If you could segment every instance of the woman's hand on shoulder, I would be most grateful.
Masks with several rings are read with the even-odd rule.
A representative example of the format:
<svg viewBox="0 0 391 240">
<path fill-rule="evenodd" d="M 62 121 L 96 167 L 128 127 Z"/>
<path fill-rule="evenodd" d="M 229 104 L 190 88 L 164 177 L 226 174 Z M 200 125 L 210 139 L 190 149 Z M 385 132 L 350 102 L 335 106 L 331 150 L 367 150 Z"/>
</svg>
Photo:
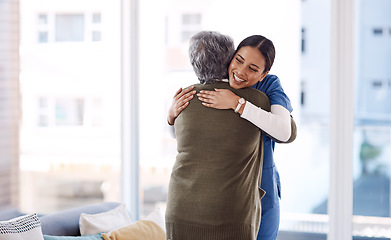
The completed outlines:
<svg viewBox="0 0 391 240">
<path fill-rule="evenodd" d="M 172 103 L 169 109 L 167 120 L 169 125 L 173 125 L 175 121 L 175 120 L 181 112 L 183 110 L 188 106 L 189 102 L 193 97 L 196 92 L 194 89 L 194 85 L 189 87 L 183 90 L 182 88 L 178 89 L 173 98 Z"/>
<path fill-rule="evenodd" d="M 237 105 L 240 98 L 240 97 L 235 94 L 231 91 L 227 89 L 215 89 L 215 91 L 212 91 L 202 90 L 197 94 L 198 98 L 202 103 L 204 106 L 219 109 L 235 109 Z"/>
</svg>

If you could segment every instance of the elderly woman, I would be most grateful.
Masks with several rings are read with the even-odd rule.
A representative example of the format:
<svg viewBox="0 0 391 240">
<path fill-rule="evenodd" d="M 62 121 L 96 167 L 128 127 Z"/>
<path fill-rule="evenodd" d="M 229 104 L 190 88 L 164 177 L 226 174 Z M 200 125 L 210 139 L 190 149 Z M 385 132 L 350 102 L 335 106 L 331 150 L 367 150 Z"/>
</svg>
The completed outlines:
<svg viewBox="0 0 391 240">
<path fill-rule="evenodd" d="M 233 111 L 216 109 L 204 107 L 197 98 L 192 98 L 188 105 L 175 120 L 175 130 L 178 152 L 170 180 L 166 213 L 166 219 L 167 239 L 174 240 L 192 239 L 215 240 L 223 239 L 248 240 L 256 239 L 261 213 L 260 200 L 264 193 L 259 187 L 261 176 L 263 148 L 261 133 L 257 127 L 237 114 Z M 233 42 L 230 37 L 214 32 L 203 31 L 191 37 L 189 50 L 191 63 L 197 76 L 202 84 L 193 85 L 195 91 L 219 89 L 228 89 L 251 102 L 255 105 L 270 112 L 270 103 L 265 94 L 252 88 L 238 89 L 232 89 L 226 81 L 228 66 L 235 50 Z"/>
</svg>

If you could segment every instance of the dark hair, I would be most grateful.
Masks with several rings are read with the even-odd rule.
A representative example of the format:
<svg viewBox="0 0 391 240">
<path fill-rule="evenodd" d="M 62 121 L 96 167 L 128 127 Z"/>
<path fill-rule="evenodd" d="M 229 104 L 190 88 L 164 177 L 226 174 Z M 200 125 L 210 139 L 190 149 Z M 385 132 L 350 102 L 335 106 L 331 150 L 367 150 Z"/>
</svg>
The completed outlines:
<svg viewBox="0 0 391 240">
<path fill-rule="evenodd" d="M 244 39 L 238 46 L 235 52 L 235 55 L 240 48 L 248 46 L 253 47 L 259 50 L 259 51 L 265 58 L 266 63 L 265 66 L 264 73 L 270 70 L 274 62 L 275 56 L 275 49 L 272 41 L 263 36 L 259 35 L 253 35 Z"/>
<path fill-rule="evenodd" d="M 233 39 L 230 37 L 214 31 L 201 31 L 190 38 L 189 53 L 191 65 L 192 65 L 196 75 L 201 83 L 207 84 L 216 82 L 223 79 L 228 78 L 228 67 L 235 51 Z"/>
</svg>

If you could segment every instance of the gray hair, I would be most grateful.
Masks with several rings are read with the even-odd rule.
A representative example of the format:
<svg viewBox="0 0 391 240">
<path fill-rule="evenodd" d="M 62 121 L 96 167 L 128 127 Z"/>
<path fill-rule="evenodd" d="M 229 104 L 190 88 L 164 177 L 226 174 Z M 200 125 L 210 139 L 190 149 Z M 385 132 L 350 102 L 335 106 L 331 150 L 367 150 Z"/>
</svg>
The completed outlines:
<svg viewBox="0 0 391 240">
<path fill-rule="evenodd" d="M 224 35 L 214 31 L 201 31 L 190 38 L 189 52 L 190 60 L 196 75 L 201 83 L 206 84 L 213 83 L 228 78 L 228 67 L 235 51 L 233 39 L 230 36 Z"/>
</svg>

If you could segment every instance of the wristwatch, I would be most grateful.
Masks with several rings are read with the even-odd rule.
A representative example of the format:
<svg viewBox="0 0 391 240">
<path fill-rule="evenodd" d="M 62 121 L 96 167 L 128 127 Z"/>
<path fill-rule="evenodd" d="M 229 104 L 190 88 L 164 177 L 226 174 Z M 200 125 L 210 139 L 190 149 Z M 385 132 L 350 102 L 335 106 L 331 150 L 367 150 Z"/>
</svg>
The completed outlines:
<svg viewBox="0 0 391 240">
<path fill-rule="evenodd" d="M 235 110 L 235 113 L 237 113 L 241 107 L 245 102 L 245 99 L 244 98 L 240 98 L 238 101 L 238 104 Z"/>
</svg>

